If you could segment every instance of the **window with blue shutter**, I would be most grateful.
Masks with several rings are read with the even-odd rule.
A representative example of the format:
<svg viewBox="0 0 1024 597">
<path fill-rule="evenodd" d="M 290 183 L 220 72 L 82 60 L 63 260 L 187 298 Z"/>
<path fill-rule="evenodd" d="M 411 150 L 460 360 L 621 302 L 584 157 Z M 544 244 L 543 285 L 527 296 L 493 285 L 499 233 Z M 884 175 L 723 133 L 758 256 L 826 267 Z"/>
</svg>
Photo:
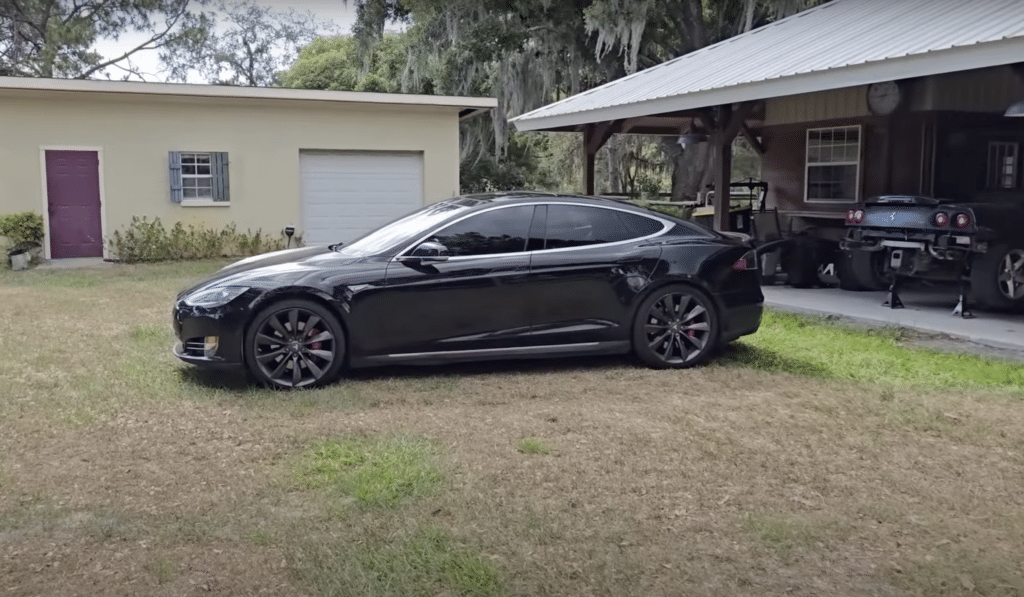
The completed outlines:
<svg viewBox="0 0 1024 597">
<path fill-rule="evenodd" d="M 227 152 L 169 152 L 171 200 L 178 203 L 213 202 L 230 202 L 229 186 L 228 157 Z"/>
</svg>

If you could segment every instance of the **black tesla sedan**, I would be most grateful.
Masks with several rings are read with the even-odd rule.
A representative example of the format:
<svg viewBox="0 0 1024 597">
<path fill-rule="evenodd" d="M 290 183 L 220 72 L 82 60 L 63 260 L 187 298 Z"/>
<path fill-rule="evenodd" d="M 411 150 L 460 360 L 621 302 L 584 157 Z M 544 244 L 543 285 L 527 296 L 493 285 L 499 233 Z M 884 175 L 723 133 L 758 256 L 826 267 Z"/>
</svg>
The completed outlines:
<svg viewBox="0 0 1024 597">
<path fill-rule="evenodd" d="M 704 361 L 717 346 L 759 329 L 763 300 L 752 250 L 742 241 L 684 221 L 616 201 L 586 197 L 522 192 L 459 197 L 432 204 L 347 244 L 292 249 L 246 259 L 223 268 L 211 278 L 179 294 L 173 312 L 176 357 L 194 365 L 242 364 L 261 384 L 278 388 L 312 387 L 331 382 L 343 368 L 405 363 L 422 364 L 475 360 L 626 353 L 632 351 L 651 367 L 688 367 Z"/>
</svg>

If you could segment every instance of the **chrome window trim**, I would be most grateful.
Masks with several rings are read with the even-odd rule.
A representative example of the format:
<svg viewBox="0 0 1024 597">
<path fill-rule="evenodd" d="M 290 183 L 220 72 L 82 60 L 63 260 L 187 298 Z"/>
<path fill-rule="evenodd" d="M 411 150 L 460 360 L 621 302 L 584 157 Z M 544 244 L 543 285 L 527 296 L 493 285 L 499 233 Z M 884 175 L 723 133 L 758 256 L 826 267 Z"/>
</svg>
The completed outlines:
<svg viewBox="0 0 1024 597">
<path fill-rule="evenodd" d="M 465 256 L 450 256 L 447 262 L 491 258 L 497 256 L 510 257 L 525 256 L 536 253 L 543 254 L 591 249 L 595 247 L 609 247 L 623 244 L 648 240 L 663 235 L 677 225 L 673 222 L 653 215 L 639 214 L 630 210 L 612 206 L 595 205 L 581 202 L 561 202 L 538 201 L 526 203 L 518 203 L 510 205 L 499 205 L 468 214 L 451 221 L 447 222 L 400 250 L 396 256 L 392 258 L 391 262 L 399 262 L 401 257 L 408 257 L 407 253 L 439 231 L 464 220 L 470 217 L 501 209 L 528 206 L 549 206 L 568 205 L 617 211 L 649 218 L 663 224 L 662 230 L 649 235 L 618 241 L 581 246 L 518 252 Z"/>
</svg>

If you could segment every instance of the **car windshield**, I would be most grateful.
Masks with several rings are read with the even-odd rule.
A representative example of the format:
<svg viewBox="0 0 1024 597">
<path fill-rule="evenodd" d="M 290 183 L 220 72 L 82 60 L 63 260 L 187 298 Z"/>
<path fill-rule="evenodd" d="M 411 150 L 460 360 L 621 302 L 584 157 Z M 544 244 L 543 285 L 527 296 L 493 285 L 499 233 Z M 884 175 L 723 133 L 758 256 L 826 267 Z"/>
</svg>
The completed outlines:
<svg viewBox="0 0 1024 597">
<path fill-rule="evenodd" d="M 438 225 L 456 215 L 462 213 L 479 204 L 479 199 L 459 198 L 433 204 L 401 218 L 365 235 L 349 244 L 339 248 L 338 252 L 344 255 L 354 257 L 362 257 L 383 252 L 405 242 L 414 241 L 420 235 L 424 234 Z"/>
</svg>

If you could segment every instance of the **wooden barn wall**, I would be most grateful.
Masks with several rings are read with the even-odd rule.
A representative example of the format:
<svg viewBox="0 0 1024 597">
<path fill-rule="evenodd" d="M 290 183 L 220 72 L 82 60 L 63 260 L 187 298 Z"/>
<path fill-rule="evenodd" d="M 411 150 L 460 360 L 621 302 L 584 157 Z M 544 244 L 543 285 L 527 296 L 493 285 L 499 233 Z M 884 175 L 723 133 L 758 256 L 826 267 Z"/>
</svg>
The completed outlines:
<svg viewBox="0 0 1024 597">
<path fill-rule="evenodd" d="M 1024 167 L 1024 122 L 1022 118 L 1004 118 L 998 115 L 988 115 L 961 113 L 946 113 L 939 115 L 936 139 L 936 167 L 935 196 L 956 200 L 990 199 L 1001 195 L 1014 198 L 1023 198 L 1021 191 L 1024 181 L 1018 178 L 1018 188 L 1008 191 L 987 189 L 988 145 L 990 141 L 1005 141 L 1018 143 L 1018 176 Z"/>
<path fill-rule="evenodd" d="M 866 85 L 847 88 L 766 99 L 764 126 L 774 126 L 825 121 L 839 119 L 864 117 L 869 115 L 866 98 L 867 90 Z"/>
<path fill-rule="evenodd" d="M 767 205 L 784 211 L 800 209 L 803 205 L 805 166 L 806 128 L 790 126 L 764 127 L 762 134 L 762 140 L 766 151 L 762 159 L 762 177 L 768 185 Z"/>
<path fill-rule="evenodd" d="M 859 200 L 883 194 L 918 194 L 922 192 L 922 150 L 921 137 L 925 119 L 920 117 L 893 118 L 889 123 L 883 118 L 871 118 L 833 120 L 793 125 L 766 127 L 761 130 L 766 152 L 762 160 L 762 177 L 769 184 L 768 205 L 784 210 L 843 211 L 852 203 L 805 203 L 806 134 L 809 128 L 862 125 L 860 188 Z"/>
<path fill-rule="evenodd" d="M 1024 80 L 1010 65 L 958 72 L 900 81 L 905 100 L 904 107 L 909 113 L 918 113 L 948 111 L 986 113 L 1001 113 L 1011 104 L 1024 98 Z M 867 103 L 867 85 L 766 99 L 764 126 L 776 126 L 843 119 L 871 118 Z"/>
<path fill-rule="evenodd" d="M 1009 105 L 1024 98 L 1024 81 L 1009 65 L 989 68 L 970 70 L 927 77 L 913 81 L 910 97 L 910 109 L 920 112 L 934 112 L 945 111 L 991 113 L 1001 114 Z"/>
</svg>

